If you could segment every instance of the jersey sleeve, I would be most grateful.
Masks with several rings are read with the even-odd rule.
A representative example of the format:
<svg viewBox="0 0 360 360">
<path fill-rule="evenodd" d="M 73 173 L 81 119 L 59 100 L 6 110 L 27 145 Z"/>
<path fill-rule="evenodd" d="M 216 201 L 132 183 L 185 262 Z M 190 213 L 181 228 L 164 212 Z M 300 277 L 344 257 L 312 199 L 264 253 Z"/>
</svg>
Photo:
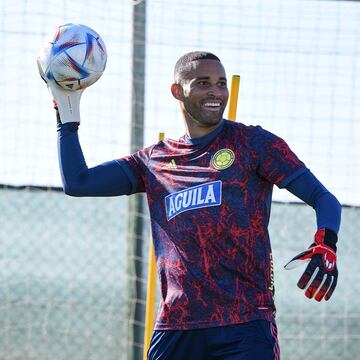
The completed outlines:
<svg viewBox="0 0 360 360">
<path fill-rule="evenodd" d="M 316 212 L 317 224 L 317 229 L 326 228 L 330 229 L 337 233 L 339 232 L 341 218 L 341 205 L 335 196 L 328 191 L 312 173 L 308 170 L 303 174 L 292 181 L 286 186 L 286 189 L 309 205 L 313 207 Z"/>
<path fill-rule="evenodd" d="M 116 160 L 106 162 L 88 169 L 80 144 L 78 134 L 79 123 L 66 123 L 64 124 L 58 124 L 58 152 L 61 177 L 64 191 L 67 195 L 79 197 L 90 196 L 116 196 L 129 194 L 132 184 L 130 177 L 124 171 L 120 161 Z"/>
<path fill-rule="evenodd" d="M 132 185 L 131 194 L 137 193 L 146 192 L 145 180 L 148 170 L 148 165 L 152 148 L 153 147 L 149 147 L 138 151 L 128 156 L 124 157 L 120 159 L 123 169 L 127 175 L 131 179 Z"/>
<path fill-rule="evenodd" d="M 276 185 L 280 188 L 284 188 L 293 180 L 308 170 L 305 165 L 294 153 L 283 139 L 259 127 L 256 127 L 255 144 L 258 154 L 258 163 L 257 170 L 258 174 L 270 182 Z"/>
</svg>

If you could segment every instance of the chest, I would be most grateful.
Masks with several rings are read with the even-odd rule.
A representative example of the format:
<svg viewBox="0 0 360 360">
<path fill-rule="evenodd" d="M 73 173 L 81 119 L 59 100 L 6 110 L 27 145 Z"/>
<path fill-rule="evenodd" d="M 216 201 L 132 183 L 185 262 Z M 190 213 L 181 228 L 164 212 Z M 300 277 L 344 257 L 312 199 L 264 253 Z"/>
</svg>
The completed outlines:
<svg viewBox="0 0 360 360">
<path fill-rule="evenodd" d="M 159 154 L 152 156 L 148 169 L 147 180 L 147 192 L 154 192 L 162 197 L 172 193 L 179 192 L 190 189 L 192 199 L 197 196 L 211 192 L 214 187 L 206 185 L 210 183 L 215 183 L 215 189 L 219 188 L 216 184 L 220 183 L 222 188 L 231 186 L 235 188 L 247 187 L 249 182 L 256 172 L 256 160 L 250 150 L 245 147 L 239 146 L 223 146 L 220 144 L 211 144 L 206 147 L 198 149 L 189 149 L 186 151 L 175 151 Z"/>
</svg>

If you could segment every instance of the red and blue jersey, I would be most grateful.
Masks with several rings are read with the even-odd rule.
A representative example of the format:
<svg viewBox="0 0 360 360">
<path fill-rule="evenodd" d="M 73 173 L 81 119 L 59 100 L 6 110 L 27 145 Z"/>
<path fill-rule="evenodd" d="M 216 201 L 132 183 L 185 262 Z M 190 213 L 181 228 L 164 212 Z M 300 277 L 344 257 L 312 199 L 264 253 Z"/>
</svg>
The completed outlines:
<svg viewBox="0 0 360 360">
<path fill-rule="evenodd" d="M 132 192 L 146 192 L 150 211 L 153 240 L 161 289 L 161 302 L 155 329 L 194 329 L 230 325 L 258 319 L 273 320 L 275 311 L 271 251 L 268 230 L 273 183 L 282 188 L 307 170 L 305 166 L 282 139 L 258 126 L 249 126 L 224 120 L 218 128 L 204 137 L 192 139 L 185 136 L 178 141 L 167 139 L 120 160 L 135 179 Z"/>
</svg>

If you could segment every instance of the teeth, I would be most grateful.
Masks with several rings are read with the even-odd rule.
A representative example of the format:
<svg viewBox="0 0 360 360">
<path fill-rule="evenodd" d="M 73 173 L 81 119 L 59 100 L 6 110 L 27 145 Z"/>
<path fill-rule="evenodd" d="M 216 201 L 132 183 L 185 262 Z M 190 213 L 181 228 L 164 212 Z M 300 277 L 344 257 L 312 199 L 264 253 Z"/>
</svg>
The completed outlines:
<svg viewBox="0 0 360 360">
<path fill-rule="evenodd" d="M 220 106 L 220 103 L 210 102 L 206 103 L 205 102 L 204 106 L 208 106 L 215 107 Z"/>
</svg>

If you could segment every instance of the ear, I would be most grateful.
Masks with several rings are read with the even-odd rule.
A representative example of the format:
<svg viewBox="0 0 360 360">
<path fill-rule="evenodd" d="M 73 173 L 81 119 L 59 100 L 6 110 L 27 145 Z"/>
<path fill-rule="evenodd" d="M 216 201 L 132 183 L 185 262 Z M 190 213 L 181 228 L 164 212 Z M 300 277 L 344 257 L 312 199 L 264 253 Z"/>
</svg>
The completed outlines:
<svg viewBox="0 0 360 360">
<path fill-rule="evenodd" d="M 173 83 L 171 86 L 171 90 L 172 94 L 176 99 L 181 101 L 183 97 L 183 91 L 181 85 L 176 83 Z"/>
</svg>

